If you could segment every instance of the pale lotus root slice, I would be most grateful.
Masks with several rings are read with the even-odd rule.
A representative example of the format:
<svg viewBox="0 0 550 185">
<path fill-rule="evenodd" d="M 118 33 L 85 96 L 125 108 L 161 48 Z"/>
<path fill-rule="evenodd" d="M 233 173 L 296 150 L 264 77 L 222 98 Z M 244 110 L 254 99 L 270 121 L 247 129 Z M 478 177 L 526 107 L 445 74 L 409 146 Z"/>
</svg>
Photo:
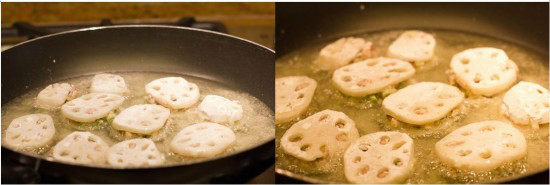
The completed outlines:
<svg viewBox="0 0 550 185">
<path fill-rule="evenodd" d="M 155 143 L 149 139 L 141 138 L 133 139 L 120 142 L 110 147 L 107 152 L 107 162 L 111 165 L 115 167 L 123 168 L 130 167 L 140 167 L 155 166 L 163 164 L 165 160 L 165 158 L 161 152 L 157 149 Z"/>
<path fill-rule="evenodd" d="M 241 119 L 243 115 L 243 109 L 241 105 L 237 101 L 233 101 L 221 96 L 213 95 L 207 95 L 199 105 L 199 109 L 206 118 L 210 121 L 217 123 L 233 123 Z"/>
<path fill-rule="evenodd" d="M 91 92 L 100 93 L 110 93 L 119 94 L 121 95 L 126 93 L 129 92 L 129 91 L 125 82 L 124 78 L 118 75 L 103 73 L 101 74 L 97 74 L 93 77 L 92 82 L 90 89 Z"/>
<path fill-rule="evenodd" d="M 106 152 L 109 148 L 108 144 L 103 141 L 100 137 L 89 132 L 83 132 L 77 131 L 70 134 L 56 144 L 53 148 L 53 158 L 56 160 L 66 162 L 82 164 L 89 164 L 98 165 L 105 164 L 106 156 Z"/>
<path fill-rule="evenodd" d="M 361 38 L 348 37 L 342 38 L 326 46 L 320 51 L 319 56 L 315 63 L 321 70 L 333 70 L 348 64 L 353 61 L 357 59 L 364 59 L 372 57 L 374 54 L 374 47 L 372 43 L 365 40 Z"/>
<path fill-rule="evenodd" d="M 517 78 L 518 69 L 515 63 L 509 59 L 505 52 L 501 49 L 485 47 L 468 49 L 453 56 L 450 64 L 452 72 L 455 76 L 455 81 L 463 88 L 476 95 L 492 96 L 505 90 L 514 84 Z"/>
<path fill-rule="evenodd" d="M 434 54 L 434 49 L 436 45 L 436 40 L 432 35 L 422 31 L 412 30 L 403 32 L 389 47 L 388 50 L 388 57 L 400 59 L 406 61 L 413 62 L 416 66 L 420 66 L 424 65 L 424 63 L 432 58 Z"/>
<path fill-rule="evenodd" d="M 402 183 L 408 178 L 412 171 L 414 162 L 413 141 L 407 134 L 394 131 L 378 132 L 362 136 L 351 144 L 347 149 L 344 155 L 344 170 L 347 180 L 353 183 L 362 184 L 377 184 Z"/>
<path fill-rule="evenodd" d="M 390 86 L 395 85 L 410 78 L 414 75 L 415 71 L 414 67 L 408 62 L 396 59 L 380 57 L 378 58 L 368 59 L 364 61 L 355 63 L 339 68 L 333 73 L 332 80 L 336 88 L 345 95 L 356 97 L 360 97 L 380 92 L 384 89 Z"/>
<path fill-rule="evenodd" d="M 292 120 L 298 117 L 305 112 L 312 100 L 315 90 L 317 86 L 317 82 L 313 79 L 306 76 L 286 76 L 288 77 L 277 78 L 275 81 L 275 116 L 277 122 L 287 122 Z"/>
<path fill-rule="evenodd" d="M 49 110 L 58 108 L 66 102 L 70 93 L 76 89 L 71 85 L 67 83 L 55 83 L 46 87 L 46 88 L 39 92 L 35 101 L 35 106 L 40 108 L 47 109 Z"/>
<path fill-rule="evenodd" d="M 527 151 L 526 140 L 521 132 L 508 123 L 500 121 L 483 121 L 466 125 L 455 130 L 436 143 L 435 150 L 440 160 L 452 167 L 465 170 L 478 171 L 490 171 L 500 166 L 504 163 L 514 161 L 520 159 L 526 155 Z"/>
<path fill-rule="evenodd" d="M 360 136 L 353 120 L 343 113 L 327 109 L 310 116 L 292 125 L 284 134 L 281 139 L 281 145 L 285 153 L 289 154 L 299 159 L 307 161 L 313 161 L 320 158 L 329 158 L 341 155 L 350 143 Z"/>
<path fill-rule="evenodd" d="M 11 122 L 6 131 L 5 140 L 6 145 L 16 149 L 33 148 L 43 147 L 51 142 L 53 138 L 55 133 L 55 129 L 52 117 L 46 114 L 30 114 L 16 118 Z"/>
<path fill-rule="evenodd" d="M 79 97 L 68 102 L 64 104 L 61 108 L 62 115 L 67 118 L 79 122 L 92 122 L 98 119 L 102 118 L 106 116 L 113 110 L 123 103 L 124 97 L 116 94 L 104 93 L 91 93 Z"/>
<path fill-rule="evenodd" d="M 422 125 L 436 121 L 444 117 L 456 107 L 464 100 L 464 94 L 456 87 L 446 84 L 438 82 L 420 82 L 401 89 L 385 98 L 382 103 L 383 109 L 387 114 L 403 122 L 410 123 L 408 124 Z"/>
<path fill-rule="evenodd" d="M 149 83 L 145 86 L 146 93 L 153 97 L 156 103 L 171 109 L 179 109 L 188 108 L 198 102 L 200 95 L 198 86 L 196 84 L 188 82 L 188 81 L 181 77 L 165 77 L 153 81 Z"/>
<path fill-rule="evenodd" d="M 170 149 L 174 152 L 181 155 L 185 156 L 194 157 L 211 157 L 217 155 L 221 153 L 225 150 L 235 141 L 236 137 L 234 133 L 230 128 L 216 123 L 205 122 L 203 123 L 197 123 L 187 127 L 183 129 L 174 137 L 170 143 Z"/>
<path fill-rule="evenodd" d="M 549 122 L 550 112 L 550 95 L 547 89 L 537 84 L 531 82 L 521 81 L 505 93 L 501 107 L 501 112 L 516 124 L 523 125 L 531 125 L 538 129 L 538 124 L 546 124 Z"/>
<path fill-rule="evenodd" d="M 148 135 L 161 129 L 170 115 L 170 110 L 162 106 L 154 104 L 142 104 L 138 105 L 134 105 L 124 110 L 114 118 L 112 125 L 113 128 L 119 130 L 135 133 Z"/>
</svg>

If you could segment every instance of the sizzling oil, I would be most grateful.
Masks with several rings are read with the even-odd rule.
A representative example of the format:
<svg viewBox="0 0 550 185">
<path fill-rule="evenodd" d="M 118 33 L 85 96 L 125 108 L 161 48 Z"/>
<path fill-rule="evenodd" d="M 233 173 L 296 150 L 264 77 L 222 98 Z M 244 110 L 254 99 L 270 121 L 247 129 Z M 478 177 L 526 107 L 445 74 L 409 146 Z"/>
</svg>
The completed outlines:
<svg viewBox="0 0 550 185">
<path fill-rule="evenodd" d="M 500 182 L 542 171 L 548 168 L 548 124 L 542 125 L 538 131 L 527 126 L 521 127 L 514 125 L 523 132 L 527 140 L 528 146 L 527 156 L 521 160 L 512 163 L 508 163 L 494 170 L 487 172 L 476 172 L 462 171 L 451 168 L 439 161 L 434 151 L 434 146 L 437 141 L 454 130 L 469 123 L 487 120 L 498 120 L 509 121 L 499 113 L 499 108 L 504 92 L 490 98 L 468 95 L 463 103 L 451 114 L 439 121 L 421 127 L 400 123 L 396 124 L 391 122 L 381 109 L 382 94 L 371 95 L 361 98 L 348 97 L 339 92 L 331 83 L 331 73 L 318 70 L 311 63 L 316 59 L 321 48 L 329 42 L 294 51 L 276 60 L 276 78 L 294 75 L 305 75 L 317 80 L 318 85 L 312 101 L 305 114 L 290 123 L 276 123 L 276 167 L 304 176 L 312 177 L 323 182 L 342 183 L 347 183 L 343 170 L 343 165 L 341 158 L 331 159 L 314 162 L 306 162 L 284 153 L 280 145 L 280 139 L 286 130 L 294 123 L 324 109 L 330 109 L 343 112 L 354 120 L 361 136 L 380 131 L 396 130 L 409 134 L 414 140 L 415 161 L 414 170 L 410 177 L 405 183 L 481 183 Z M 496 39 L 483 36 L 459 32 L 436 30 L 430 30 L 436 40 L 436 46 L 433 59 L 424 66 L 416 68 L 416 74 L 409 80 L 398 85 L 401 88 L 411 83 L 425 81 L 449 83 L 448 77 L 445 71 L 449 69 L 450 60 L 453 55 L 468 48 L 481 47 L 494 47 L 503 49 L 508 55 L 519 67 L 519 74 L 518 81 L 524 80 L 536 83 L 548 89 L 548 60 L 540 54 L 526 48 Z M 403 31 L 384 31 L 364 34 L 357 36 L 373 42 L 377 50 L 377 56 L 385 56 L 388 47 L 399 35 Z"/>
<path fill-rule="evenodd" d="M 225 97 L 229 99 L 238 101 L 243 106 L 243 116 L 241 120 L 233 124 L 227 124 L 235 133 L 237 139 L 230 147 L 221 154 L 213 157 L 214 158 L 225 156 L 251 148 L 268 141 L 274 137 L 273 112 L 264 104 L 259 100 L 249 94 L 228 88 L 218 83 L 195 77 L 183 76 L 189 81 L 196 84 L 200 88 L 201 100 L 205 95 L 213 94 Z M 62 116 L 59 110 L 49 111 L 32 107 L 33 103 L 39 91 L 44 87 L 32 90 L 26 94 L 13 100 L 2 107 L 2 136 L 4 136 L 6 130 L 12 120 L 16 118 L 28 114 L 41 113 L 49 114 L 53 118 L 56 129 L 56 133 L 52 143 L 47 146 L 32 150 L 27 150 L 21 151 L 33 155 L 37 155 L 49 160 L 54 160 L 51 156 L 51 149 L 55 143 L 74 131 L 88 131 L 99 136 L 110 146 L 125 139 L 124 135 L 120 132 L 113 129 L 107 121 L 97 121 L 94 123 L 78 123 L 67 119 Z M 174 153 L 169 150 L 168 145 L 171 140 L 177 133 L 181 129 L 192 124 L 205 121 L 196 105 L 188 109 L 176 111 L 172 110 L 169 119 L 162 129 L 148 138 L 155 142 L 158 149 L 165 155 L 166 159 L 164 165 L 182 164 L 193 163 L 208 160 L 213 158 L 199 158 L 183 157 Z M 114 111 L 119 112 L 133 105 L 147 103 L 146 98 L 145 85 L 153 80 L 164 77 L 174 76 L 174 74 L 132 72 L 128 73 L 119 73 L 124 79 L 131 92 L 126 98 L 123 104 Z M 92 76 L 84 76 L 70 79 L 63 81 L 76 86 L 82 95 L 88 92 L 91 82 Z"/>
</svg>

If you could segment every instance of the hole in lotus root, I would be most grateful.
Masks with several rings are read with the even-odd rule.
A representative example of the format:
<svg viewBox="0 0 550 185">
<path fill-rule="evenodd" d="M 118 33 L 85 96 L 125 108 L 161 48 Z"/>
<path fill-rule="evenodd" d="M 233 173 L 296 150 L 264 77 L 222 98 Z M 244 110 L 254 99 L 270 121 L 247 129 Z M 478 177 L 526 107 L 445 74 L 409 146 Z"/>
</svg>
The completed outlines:
<svg viewBox="0 0 550 185">
<path fill-rule="evenodd" d="M 464 131 L 466 132 L 462 132 L 461 135 L 466 136 L 473 134 L 469 131 Z"/>
<path fill-rule="evenodd" d="M 379 143 L 383 145 L 387 144 L 388 142 L 389 144 L 390 138 L 389 136 L 383 136 L 381 137 L 380 138 Z"/>
<path fill-rule="evenodd" d="M 69 154 L 69 152 L 65 150 L 63 151 L 58 155 L 65 157 L 64 156 L 70 155 Z"/>
<path fill-rule="evenodd" d="M 377 174 L 378 179 L 379 178 L 383 178 L 386 177 L 389 173 L 389 169 L 387 168 L 383 168 L 379 170 Z"/>
<path fill-rule="evenodd" d="M 344 120 L 340 119 L 339 118 L 335 125 L 337 128 L 344 128 L 346 124 Z"/>
<path fill-rule="evenodd" d="M 319 147 L 319 151 L 325 154 L 327 153 L 326 145 L 322 144 L 324 145 L 322 145 Z"/>
<path fill-rule="evenodd" d="M 477 74 L 476 74 L 473 80 L 475 83 L 480 83 L 481 79 L 481 75 L 479 73 Z"/>
<path fill-rule="evenodd" d="M 463 156 L 463 157 L 468 155 L 472 153 L 472 151 L 470 150 L 459 150 L 458 153 L 459 156 Z"/>
<path fill-rule="evenodd" d="M 327 119 L 329 116 L 328 114 L 324 114 L 320 117 L 319 121 L 323 121 Z"/>
<path fill-rule="evenodd" d="M 304 98 L 304 94 L 298 94 L 300 95 L 296 98 L 300 99 Z"/>
<path fill-rule="evenodd" d="M 290 142 L 297 142 L 303 139 L 303 136 L 299 134 L 297 134 L 290 136 L 289 139 Z"/>
<path fill-rule="evenodd" d="M 394 68 L 396 69 L 392 69 L 387 72 L 401 73 L 406 71 L 406 69 L 400 68 Z"/>
<path fill-rule="evenodd" d="M 129 145 L 128 145 L 130 149 L 132 149 L 136 147 L 136 143 L 129 143 Z"/>
<path fill-rule="evenodd" d="M 413 112 L 416 114 L 420 115 L 424 114 L 428 112 L 427 107 L 421 106 L 414 108 Z"/>
<path fill-rule="evenodd" d="M 488 125 L 483 127 L 480 129 L 480 131 L 485 132 L 491 131 L 495 129 L 493 126 Z"/>
<path fill-rule="evenodd" d="M 368 79 L 364 79 L 360 81 L 357 83 L 357 86 L 362 87 L 364 87 L 371 83 L 372 83 L 372 81 Z"/>
<path fill-rule="evenodd" d="M 296 85 L 295 91 L 299 91 L 309 86 L 309 83 L 303 83 L 301 84 L 297 86 Z"/>
<path fill-rule="evenodd" d="M 401 141 L 393 145 L 392 150 L 396 150 L 400 148 L 405 144 L 407 143 L 405 141 Z"/>
<path fill-rule="evenodd" d="M 301 146 L 300 149 L 301 151 L 305 151 L 309 149 L 310 147 L 310 145 L 309 144 L 305 144 Z"/>
<path fill-rule="evenodd" d="M 516 148 L 516 145 L 515 145 L 511 143 L 507 143 L 506 145 L 505 143 L 505 147 L 510 148 Z"/>
<path fill-rule="evenodd" d="M 447 143 L 444 145 L 451 147 L 453 147 L 464 144 L 466 142 L 464 141 L 452 141 Z"/>
<path fill-rule="evenodd" d="M 499 80 L 499 78 L 498 74 L 494 74 L 491 76 L 491 80 L 495 80 L 493 81 Z"/>
<path fill-rule="evenodd" d="M 480 153 L 479 156 L 484 159 L 489 159 L 492 155 L 490 151 L 488 150 L 485 151 Z"/>
<path fill-rule="evenodd" d="M 361 161 L 361 157 L 360 156 L 356 156 L 353 161 L 353 163 L 357 163 Z"/>
<path fill-rule="evenodd" d="M 96 139 L 93 137 L 88 137 L 88 141 L 94 143 L 96 142 Z"/>
<path fill-rule="evenodd" d="M 141 147 L 141 150 L 144 151 L 149 147 L 149 144 L 147 143 Z"/>
<path fill-rule="evenodd" d="M 402 160 L 400 158 L 396 158 L 393 160 L 393 164 L 396 166 L 402 166 L 403 164 Z"/>
<path fill-rule="evenodd" d="M 348 138 L 346 133 L 341 133 L 337 135 L 336 138 L 337 141 L 341 141 L 342 142 L 347 141 Z"/>
<path fill-rule="evenodd" d="M 342 79 L 342 81 L 346 82 L 350 82 L 351 81 L 351 77 L 349 76 L 343 76 Z"/>
<path fill-rule="evenodd" d="M 358 174 L 359 175 L 363 175 L 367 174 L 369 170 L 369 166 L 367 165 L 363 166 L 363 167 L 359 169 Z"/>
<path fill-rule="evenodd" d="M 358 146 L 359 149 L 364 152 L 368 151 L 368 147 L 371 145 L 367 143 L 360 143 Z"/>
<path fill-rule="evenodd" d="M 469 64 L 470 60 L 467 58 L 462 58 L 461 61 L 462 64 Z"/>
</svg>

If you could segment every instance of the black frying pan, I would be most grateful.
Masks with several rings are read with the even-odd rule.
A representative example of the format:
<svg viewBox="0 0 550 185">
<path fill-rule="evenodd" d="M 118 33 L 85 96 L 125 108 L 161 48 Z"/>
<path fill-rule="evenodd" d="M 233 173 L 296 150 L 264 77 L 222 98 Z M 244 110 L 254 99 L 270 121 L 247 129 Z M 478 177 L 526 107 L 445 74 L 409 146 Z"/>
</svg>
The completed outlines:
<svg viewBox="0 0 550 185">
<path fill-rule="evenodd" d="M 142 71 L 172 73 L 195 76 L 215 81 L 248 93 L 258 98 L 273 110 L 274 104 L 274 52 L 258 44 L 225 34 L 194 29 L 166 26 L 114 26 L 92 28 L 50 35 L 22 43 L 1 53 L 2 61 L 2 105 L 32 89 L 73 77 L 103 72 L 119 72 Z M 114 169 L 89 167 L 49 161 L 22 154 L 2 147 L 2 183 L 15 183 L 28 180 L 28 176 L 44 178 L 39 176 L 45 174 L 49 177 L 67 179 L 71 182 L 104 183 L 216 183 L 223 182 L 242 183 L 260 173 L 274 163 L 274 139 L 248 150 L 229 156 L 195 164 L 139 169 Z M 28 173 L 26 179 L 18 179 L 15 175 L 20 176 L 23 172 Z M 21 166 L 16 168 L 7 168 L 8 163 Z"/>
<path fill-rule="evenodd" d="M 460 31 L 474 33 L 492 37 L 511 42 L 531 49 L 548 58 L 549 22 L 549 8 L 548 3 L 276 3 L 276 43 L 277 57 L 281 57 L 295 50 L 308 46 L 322 43 L 345 36 L 369 32 L 396 29 L 439 29 Z M 276 172 L 276 179 L 278 183 L 302 183 L 307 182 L 312 183 L 321 182 L 314 178 L 302 176 L 277 167 Z M 519 179 L 512 180 L 505 183 L 549 183 L 548 170 Z M 548 68 L 548 62 L 541 65 Z"/>
</svg>

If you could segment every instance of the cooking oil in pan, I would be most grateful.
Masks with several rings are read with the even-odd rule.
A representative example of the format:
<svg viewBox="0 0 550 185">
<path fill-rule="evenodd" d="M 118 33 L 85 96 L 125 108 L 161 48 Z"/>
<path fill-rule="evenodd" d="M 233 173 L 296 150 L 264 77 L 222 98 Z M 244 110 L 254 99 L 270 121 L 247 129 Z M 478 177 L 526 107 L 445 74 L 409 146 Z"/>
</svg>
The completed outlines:
<svg viewBox="0 0 550 185">
<path fill-rule="evenodd" d="M 434 146 L 437 141 L 454 130 L 469 123 L 487 120 L 508 120 L 498 112 L 504 92 L 491 98 L 467 96 L 464 102 L 445 118 L 434 123 L 420 127 L 398 122 L 392 122 L 384 113 L 381 108 L 382 98 L 381 94 L 370 95 L 362 98 L 356 98 L 343 95 L 331 84 L 331 73 L 315 69 L 312 64 L 321 48 L 329 43 L 324 43 L 295 51 L 284 56 L 276 61 L 276 78 L 295 75 L 306 75 L 316 80 L 318 84 L 314 97 L 307 111 L 298 119 L 288 123 L 276 123 L 276 163 L 277 167 L 294 173 L 300 176 L 310 177 L 326 183 L 347 183 L 344 173 L 341 159 L 319 160 L 312 162 L 305 162 L 283 152 L 280 143 L 280 139 L 286 130 L 295 122 L 322 110 L 329 109 L 343 112 L 354 120 L 361 135 L 382 131 L 395 130 L 406 133 L 414 139 L 415 163 L 413 172 L 410 177 L 405 183 L 478 183 L 501 182 L 542 171 L 548 168 L 548 125 L 542 125 L 538 131 L 527 126 L 523 127 L 515 126 L 523 132 L 527 140 L 528 152 L 526 157 L 518 161 L 506 164 L 494 170 L 487 172 L 472 172 L 456 170 L 443 164 L 439 160 L 434 151 Z M 437 42 L 433 59 L 425 65 L 416 69 L 416 73 L 411 80 L 398 84 L 399 89 L 413 82 L 427 81 L 449 83 L 446 71 L 453 55 L 468 48 L 481 47 L 493 47 L 503 49 L 508 55 L 519 67 L 519 81 L 523 80 L 537 83 L 548 89 L 548 70 L 547 59 L 538 53 L 526 48 L 493 38 L 467 33 L 439 30 L 425 30 L 434 35 Z M 403 32 L 398 30 L 369 33 L 355 36 L 373 42 L 377 50 L 377 56 L 385 56 L 388 46 Z"/>
<path fill-rule="evenodd" d="M 264 103 L 252 96 L 246 93 L 228 88 L 218 83 L 199 78 L 188 76 L 184 76 L 187 80 L 196 84 L 200 89 L 201 99 L 205 96 L 211 94 L 222 96 L 232 100 L 238 101 L 243 107 L 243 116 L 241 120 L 233 124 L 227 125 L 235 132 L 236 140 L 225 152 L 214 157 L 215 158 L 233 154 L 259 145 L 273 138 L 275 134 L 273 122 L 273 113 Z M 56 133 L 52 143 L 48 146 L 28 151 L 23 151 L 29 154 L 52 160 L 51 155 L 51 149 L 55 143 L 74 131 L 88 131 L 99 136 L 111 146 L 116 143 L 134 136 L 125 134 L 113 129 L 108 121 L 101 119 L 93 123 L 78 123 L 67 119 L 62 116 L 59 110 L 51 111 L 35 108 L 32 105 L 39 91 L 44 87 L 32 90 L 26 94 L 2 106 L 2 136 L 4 136 L 7 128 L 12 120 L 16 118 L 27 114 L 44 113 L 52 116 L 56 129 Z M 166 157 L 165 165 L 194 163 L 210 159 L 211 158 L 200 158 L 182 157 L 172 152 L 168 149 L 168 144 L 178 131 L 185 127 L 196 123 L 205 121 L 199 115 L 199 111 L 196 105 L 188 109 L 176 111 L 172 110 L 168 121 L 162 129 L 157 133 L 149 137 L 155 142 L 157 147 Z M 153 73 L 141 72 L 129 72 L 127 73 L 116 73 L 124 78 L 131 92 L 126 98 L 125 102 L 114 112 L 123 110 L 133 105 L 147 103 L 146 98 L 145 85 L 153 80 L 174 75 L 174 74 Z M 83 76 L 62 81 L 76 86 L 82 95 L 88 93 L 91 82 L 92 76 Z M 100 166 L 105 164 L 96 164 Z"/>
</svg>

